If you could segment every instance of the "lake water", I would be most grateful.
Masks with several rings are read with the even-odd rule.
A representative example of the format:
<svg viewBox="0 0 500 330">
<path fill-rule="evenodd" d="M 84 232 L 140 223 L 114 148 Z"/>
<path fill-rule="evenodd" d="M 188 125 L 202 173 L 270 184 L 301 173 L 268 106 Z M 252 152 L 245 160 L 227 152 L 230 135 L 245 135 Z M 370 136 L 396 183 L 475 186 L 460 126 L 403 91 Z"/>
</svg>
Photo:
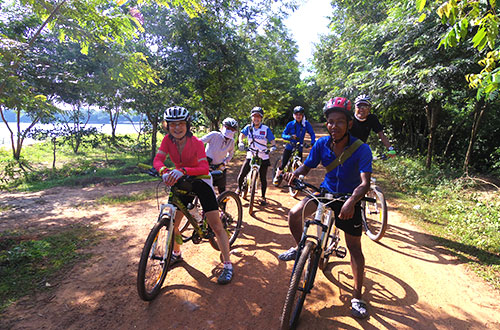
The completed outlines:
<svg viewBox="0 0 500 330">
<path fill-rule="evenodd" d="M 0 146 L 10 146 L 10 133 L 6 125 L 3 121 L 0 121 Z M 118 124 L 116 129 L 116 133 L 119 134 L 137 133 L 138 125 L 128 124 Z M 104 133 L 111 134 L 111 124 L 87 124 L 86 127 L 96 127 L 98 131 Z M 34 127 L 42 129 L 50 129 L 54 127 L 52 124 L 38 124 Z M 16 132 L 17 128 L 16 123 L 12 122 L 8 122 L 10 129 Z M 26 129 L 31 123 L 20 123 L 21 130 Z M 34 143 L 35 141 L 31 139 L 25 139 L 23 145 L 28 144 Z"/>
</svg>

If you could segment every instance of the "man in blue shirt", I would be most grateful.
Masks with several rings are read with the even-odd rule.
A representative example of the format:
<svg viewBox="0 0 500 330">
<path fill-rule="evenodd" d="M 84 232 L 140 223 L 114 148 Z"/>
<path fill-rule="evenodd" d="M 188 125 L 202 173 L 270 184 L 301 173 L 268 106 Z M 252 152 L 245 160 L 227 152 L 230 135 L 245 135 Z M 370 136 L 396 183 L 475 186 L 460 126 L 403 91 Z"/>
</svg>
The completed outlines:
<svg viewBox="0 0 500 330">
<path fill-rule="evenodd" d="M 311 146 L 313 146 L 315 142 L 315 134 L 311 125 L 305 118 L 304 114 L 305 110 L 302 106 L 296 106 L 293 110 L 293 114 L 294 120 L 287 124 L 282 134 L 282 139 L 289 141 L 286 145 L 282 157 L 281 164 L 273 179 L 273 185 L 278 186 L 281 182 L 283 169 L 291 157 L 293 149 L 296 144 L 303 144 L 306 132 L 310 135 L 311 141 Z M 300 147 L 299 152 L 302 160 L 302 147 Z"/>
<path fill-rule="evenodd" d="M 369 190 L 372 167 L 372 155 L 369 146 L 363 143 L 342 163 L 327 173 L 321 187 L 332 193 L 348 193 L 353 194 L 343 203 L 333 203 L 332 207 L 335 213 L 335 223 L 338 228 L 344 231 L 346 244 L 351 257 L 350 261 L 354 279 L 353 299 L 351 301 L 352 315 L 359 318 L 364 318 L 368 316 L 366 303 L 361 300 L 365 261 L 361 246 L 362 223 L 361 210 L 359 202 Z M 283 178 L 289 182 L 300 175 L 307 175 L 311 169 L 316 167 L 321 163 L 325 168 L 335 159 L 341 156 L 344 151 L 358 139 L 349 134 L 349 130 L 352 126 L 351 101 L 341 97 L 335 97 L 328 101 L 323 110 L 326 120 L 326 125 L 330 136 L 322 137 L 317 141 L 303 165 L 294 172 L 285 174 Z M 307 197 L 289 211 L 288 220 L 290 230 L 297 245 L 300 241 L 303 229 L 302 216 L 306 217 L 316 212 L 317 204 L 306 202 L 311 198 Z M 280 255 L 279 259 L 285 261 L 294 260 L 298 254 L 295 246 Z"/>
</svg>

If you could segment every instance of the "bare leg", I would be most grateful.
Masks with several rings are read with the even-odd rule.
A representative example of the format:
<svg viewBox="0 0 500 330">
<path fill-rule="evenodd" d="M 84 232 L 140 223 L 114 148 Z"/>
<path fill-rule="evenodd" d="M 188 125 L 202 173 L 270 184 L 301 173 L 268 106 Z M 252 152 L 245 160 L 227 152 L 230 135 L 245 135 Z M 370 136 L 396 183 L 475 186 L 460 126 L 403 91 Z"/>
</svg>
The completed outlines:
<svg viewBox="0 0 500 330">
<path fill-rule="evenodd" d="M 362 295 L 362 291 L 364 276 L 364 271 L 365 261 L 364 256 L 362 252 L 361 241 L 361 237 L 349 235 L 350 234 L 345 233 L 345 238 L 346 242 L 351 258 L 350 262 L 353 274 L 354 279 L 354 283 L 353 298 L 361 299 Z"/>
<path fill-rule="evenodd" d="M 317 206 L 314 202 L 305 203 L 311 199 L 305 198 L 297 204 L 289 211 L 288 218 L 288 222 L 291 233 L 295 240 L 297 245 L 300 241 L 302 234 L 303 230 L 302 211 L 305 206 L 306 208 L 304 214 L 304 218 L 312 214 L 316 210 Z"/>
<path fill-rule="evenodd" d="M 217 241 L 223 257 L 224 262 L 230 262 L 230 256 L 229 239 L 226 231 L 223 226 L 219 216 L 219 210 L 216 210 L 205 213 L 207 221 L 209 225 L 215 233 Z"/>
</svg>

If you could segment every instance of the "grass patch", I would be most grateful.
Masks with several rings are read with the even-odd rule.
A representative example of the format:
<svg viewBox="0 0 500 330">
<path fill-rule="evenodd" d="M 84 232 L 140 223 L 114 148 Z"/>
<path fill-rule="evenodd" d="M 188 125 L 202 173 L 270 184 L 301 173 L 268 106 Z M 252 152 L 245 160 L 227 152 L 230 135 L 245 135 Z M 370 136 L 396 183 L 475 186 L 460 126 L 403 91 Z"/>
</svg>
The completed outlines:
<svg viewBox="0 0 500 330">
<path fill-rule="evenodd" d="M 105 196 L 98 199 L 96 201 L 97 204 L 123 204 L 131 202 L 147 200 L 151 199 L 156 196 L 156 192 L 151 190 L 147 191 L 144 191 L 140 193 L 127 195 L 111 196 Z"/>
<path fill-rule="evenodd" d="M 74 225 L 59 232 L 41 237 L 21 233 L 7 232 L 1 233 L 0 239 L 0 313 L 13 302 L 21 297 L 37 291 L 44 290 L 56 284 L 58 276 L 77 262 L 89 257 L 91 255 L 80 252 L 82 249 L 96 242 L 99 236 L 93 227 L 81 225 Z"/>
<path fill-rule="evenodd" d="M 496 190 L 485 190 L 485 185 L 478 185 L 475 179 L 460 177 L 452 169 L 434 168 L 429 171 L 425 169 L 423 160 L 416 160 L 399 157 L 382 163 L 378 163 L 375 170 L 377 178 L 381 177 L 381 185 L 392 188 L 383 190 L 390 192 L 386 195 L 391 202 L 396 202 L 405 215 L 434 236 L 441 244 L 445 246 L 464 262 L 468 263 L 470 268 L 496 288 L 500 290 L 500 192 Z M 398 194 L 393 190 L 399 190 Z"/>
</svg>

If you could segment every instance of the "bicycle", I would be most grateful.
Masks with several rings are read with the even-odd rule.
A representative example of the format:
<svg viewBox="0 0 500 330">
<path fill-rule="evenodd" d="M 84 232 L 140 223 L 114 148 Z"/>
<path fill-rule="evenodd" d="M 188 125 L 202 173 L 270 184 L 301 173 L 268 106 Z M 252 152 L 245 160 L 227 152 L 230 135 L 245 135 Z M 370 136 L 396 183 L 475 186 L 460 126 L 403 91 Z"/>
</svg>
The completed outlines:
<svg viewBox="0 0 500 330">
<path fill-rule="evenodd" d="M 258 156 L 258 152 L 262 150 L 255 149 L 251 147 L 247 147 L 246 151 L 252 151 L 252 157 L 250 161 L 250 170 L 243 182 L 240 193 L 243 199 L 247 199 L 249 193 L 250 194 L 249 207 L 249 213 L 252 214 L 253 212 L 253 207 L 255 198 L 255 194 L 257 183 L 257 179 L 259 176 L 259 172 L 262 161 L 262 159 Z M 263 153 L 269 154 L 271 150 L 267 149 Z"/>
<path fill-rule="evenodd" d="M 160 212 L 157 220 L 150 232 L 144 245 L 139 263 L 137 279 L 137 288 L 140 298 L 146 301 L 151 301 L 158 295 L 168 273 L 173 249 L 174 240 L 180 244 L 192 241 L 195 245 L 207 240 L 214 249 L 219 250 L 214 233 L 208 224 L 205 216 L 200 214 L 200 219 L 196 219 L 188 210 L 200 211 L 191 203 L 184 205 L 179 197 L 186 196 L 196 196 L 192 189 L 192 182 L 195 180 L 209 178 L 208 174 L 204 176 L 184 176 L 173 186 L 164 186 L 167 194 L 167 201 L 159 206 Z M 242 221 L 242 207 L 239 199 L 234 199 L 237 206 L 235 213 L 231 213 L 227 206 L 234 193 L 220 194 L 217 199 L 220 211 L 220 217 L 229 237 L 229 246 L 233 244 L 239 233 Z M 194 230 L 188 235 L 174 236 L 174 227 L 175 215 L 178 211 L 182 212 Z M 158 172 L 153 168 L 148 171 L 151 176 L 159 176 Z M 160 181 L 157 187 L 157 201 L 159 187 L 164 182 Z"/>
<path fill-rule="evenodd" d="M 293 145 L 292 153 L 287 163 L 283 168 L 282 175 L 287 172 L 293 172 L 297 169 L 302 165 L 302 159 L 299 151 L 303 148 L 308 148 L 310 145 L 304 145 L 301 143 L 297 143 Z M 281 159 L 276 159 L 273 169 L 272 177 L 275 178 L 277 172 L 278 172 Z M 289 186 L 289 193 L 293 198 L 298 194 L 298 190 L 296 190 Z M 281 178 L 276 186 L 278 188 L 281 183 L 283 178 Z"/>
<path fill-rule="evenodd" d="M 306 220 L 305 222 L 302 236 L 297 248 L 297 256 L 293 268 L 289 286 L 282 311 L 280 329 L 292 329 L 296 328 L 303 305 L 306 297 L 314 286 L 314 282 L 318 267 L 324 270 L 330 257 L 334 254 L 340 258 L 344 258 L 348 252 L 345 247 L 340 246 L 340 241 L 339 230 L 335 225 L 335 220 L 334 211 L 328 205 L 337 201 L 344 202 L 351 194 L 333 194 L 328 192 L 324 192 L 319 188 L 303 181 L 303 176 L 293 181 L 294 189 L 304 192 L 318 202 L 318 206 L 312 220 Z M 374 202 L 371 198 L 365 197 L 361 200 Z M 310 227 L 317 228 L 310 233 L 309 232 Z M 315 192 L 319 193 L 317 196 Z"/>
<path fill-rule="evenodd" d="M 388 227 L 388 214 L 386 201 L 384 193 L 379 186 L 377 186 L 375 177 L 371 177 L 370 188 L 366 196 L 371 198 L 374 202 L 362 201 L 363 215 L 363 226 L 366 234 L 372 241 L 378 241 L 382 239 Z M 384 159 L 384 156 L 373 158 L 376 159 Z"/>
<path fill-rule="evenodd" d="M 225 204 L 225 210 L 236 210 L 238 215 L 238 219 L 242 217 L 242 204 L 239 195 L 231 191 L 226 190 L 218 195 L 218 199 Z M 180 232 L 183 233 L 189 228 L 189 222 L 186 217 L 183 217 L 180 222 L 179 229 Z M 201 205 L 198 196 L 196 196 L 188 209 L 191 210 L 201 210 Z M 223 175 L 222 171 L 218 169 L 214 166 L 210 166 L 210 174 L 214 180 L 219 176 Z M 195 214 L 198 219 L 202 217 Z"/>
</svg>

